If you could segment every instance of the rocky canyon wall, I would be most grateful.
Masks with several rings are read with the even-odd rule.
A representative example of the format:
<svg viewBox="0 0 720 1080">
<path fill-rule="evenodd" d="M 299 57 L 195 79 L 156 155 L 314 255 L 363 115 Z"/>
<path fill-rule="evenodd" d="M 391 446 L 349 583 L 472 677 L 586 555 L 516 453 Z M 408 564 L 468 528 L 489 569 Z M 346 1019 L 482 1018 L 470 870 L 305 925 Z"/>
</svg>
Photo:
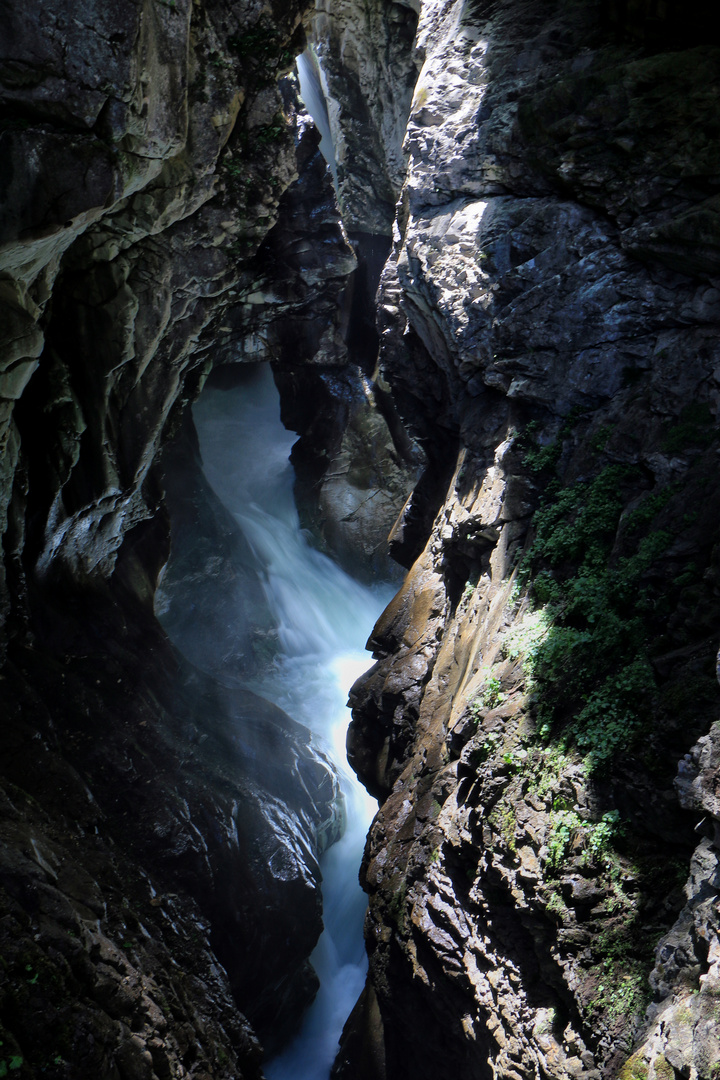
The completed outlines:
<svg viewBox="0 0 720 1080">
<path fill-rule="evenodd" d="M 347 1029 L 335 1074 L 360 1080 L 463 1076 L 718 1080 L 717 721 L 718 567 L 719 57 L 707 4 L 524 1 L 319 4 L 307 24 L 324 71 L 345 225 L 367 268 L 375 243 L 392 247 L 379 284 L 379 369 L 349 350 L 349 325 L 368 327 L 347 283 L 355 264 L 309 124 L 278 79 L 304 44 L 300 7 L 180 0 L 112 4 L 0 5 L 0 321 L 2 730 L 0 1065 L 24 1078 L 137 1080 L 262 1076 L 260 1037 L 276 1044 L 314 988 L 306 959 L 320 929 L 317 855 L 337 831 L 335 773 L 297 724 L 215 670 L 212 649 L 202 673 L 172 649 L 152 614 L 158 576 L 170 546 L 165 490 L 177 521 L 205 517 L 241 599 L 239 538 L 202 485 L 184 412 L 212 366 L 269 359 L 276 365 L 288 424 L 303 434 L 296 456 L 306 520 L 344 557 L 374 574 L 384 529 L 423 450 L 426 467 L 391 537 L 408 577 L 371 637 L 377 664 L 352 693 L 351 762 L 382 804 L 365 849 L 369 981 Z M 178 588 L 208 569 L 200 543 Z M 231 642 L 240 670 L 246 646 Z"/>
<path fill-rule="evenodd" d="M 112 4 L 0 5 L 0 533 L 2 863 L 0 869 L 0 1075 L 121 1080 L 261 1076 L 262 1047 L 280 1043 L 314 993 L 316 980 L 307 960 L 321 929 L 318 856 L 339 832 L 337 776 L 301 725 L 242 688 L 244 642 L 239 631 L 231 678 L 208 663 L 204 674 L 169 645 L 152 612 L 156 586 L 171 545 L 165 494 L 182 489 L 186 530 L 199 515 L 217 550 L 186 532 L 196 584 L 225 553 L 239 605 L 257 601 L 257 583 L 241 578 L 238 529 L 202 484 L 185 413 L 212 366 L 271 359 L 292 374 L 314 364 L 307 381 L 341 388 L 326 396 L 340 417 L 332 433 L 338 449 L 349 414 L 364 415 L 383 454 L 392 456 L 392 438 L 359 389 L 346 344 L 346 291 L 357 262 L 343 232 L 315 132 L 286 76 L 304 43 L 301 6 L 122 0 Z M 369 482 L 356 484 L 358 504 L 369 496 Z M 348 387 L 364 408 L 347 406 Z"/>
<path fill-rule="evenodd" d="M 400 95 L 413 59 L 418 73 L 403 143 L 406 173 L 398 186 L 392 249 L 379 290 L 380 370 L 429 463 L 392 540 L 409 576 L 370 638 L 377 664 L 353 689 L 349 759 L 382 806 L 369 835 L 362 875 L 371 903 L 365 931 L 370 957 L 369 985 L 347 1027 L 337 1077 L 712 1077 L 718 1071 L 717 752 L 715 656 L 720 635 L 718 564 L 718 182 L 718 50 L 706 6 L 501 2 L 421 4 L 414 51 L 398 69 L 392 55 L 410 11 L 401 5 L 317 11 L 318 55 L 334 54 L 327 82 L 347 161 L 398 142 L 392 103 L 372 140 L 344 114 L 340 85 L 367 85 L 380 56 Z M 385 202 L 391 164 L 360 172 L 379 177 L 372 206 Z M 373 211 L 357 227 L 375 228 Z"/>
</svg>

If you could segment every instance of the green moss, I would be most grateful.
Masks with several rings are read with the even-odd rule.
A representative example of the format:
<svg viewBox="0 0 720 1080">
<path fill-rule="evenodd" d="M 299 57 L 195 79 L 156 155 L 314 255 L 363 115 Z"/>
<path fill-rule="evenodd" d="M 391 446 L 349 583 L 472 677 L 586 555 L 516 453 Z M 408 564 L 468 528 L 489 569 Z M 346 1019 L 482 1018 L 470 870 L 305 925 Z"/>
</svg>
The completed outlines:
<svg viewBox="0 0 720 1080">
<path fill-rule="evenodd" d="M 630 1058 L 622 1067 L 618 1075 L 618 1080 L 647 1080 L 648 1072 L 648 1067 L 643 1058 L 641 1050 Z"/>
<path fill-rule="evenodd" d="M 569 915 L 569 911 L 560 894 L 555 887 L 554 889 L 551 883 L 546 883 L 545 900 L 545 908 L 547 912 L 555 917 L 561 923 L 565 921 Z"/>
<path fill-rule="evenodd" d="M 402 879 L 397 889 L 392 895 L 387 905 L 387 911 L 392 920 L 396 925 L 400 933 L 404 934 L 406 919 L 406 895 L 407 885 L 406 881 Z"/>
<path fill-rule="evenodd" d="M 674 1080 L 675 1072 L 673 1068 L 664 1056 L 660 1056 L 654 1060 L 653 1064 L 656 1080 Z"/>
<path fill-rule="evenodd" d="M 509 851 L 514 854 L 516 851 L 516 841 L 515 837 L 516 825 L 516 820 L 514 807 L 508 802 L 501 800 L 493 809 L 489 815 L 489 821 L 501 835 L 506 846 Z"/>
</svg>

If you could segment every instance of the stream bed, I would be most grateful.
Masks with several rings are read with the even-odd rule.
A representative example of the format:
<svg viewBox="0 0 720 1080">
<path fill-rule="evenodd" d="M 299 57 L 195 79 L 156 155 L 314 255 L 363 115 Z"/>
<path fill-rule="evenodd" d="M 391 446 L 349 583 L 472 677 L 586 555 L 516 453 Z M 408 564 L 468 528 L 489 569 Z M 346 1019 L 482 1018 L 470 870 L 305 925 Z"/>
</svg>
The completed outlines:
<svg viewBox="0 0 720 1080">
<path fill-rule="evenodd" d="M 193 408 L 205 474 L 220 499 L 235 517 L 261 565 L 261 581 L 278 630 L 280 651 L 269 673 L 248 687 L 283 708 L 292 718 L 306 725 L 331 757 L 341 775 L 348 822 L 342 839 L 321 857 L 325 930 L 310 959 L 320 979 L 320 990 L 291 1046 L 264 1066 L 268 1080 L 328 1080 L 342 1028 L 364 984 L 366 961 L 362 932 L 366 900 L 357 880 L 364 840 L 377 805 L 353 775 L 346 763 L 345 738 L 350 715 L 345 703 L 350 686 L 371 663 L 364 646 L 374 624 L 395 591 L 392 584 L 365 586 L 352 579 L 329 558 L 312 547 L 301 528 L 293 496 L 293 473 L 287 457 L 297 437 L 282 426 L 279 415 L 279 399 L 269 367 L 265 365 L 232 390 L 207 387 Z"/>
</svg>

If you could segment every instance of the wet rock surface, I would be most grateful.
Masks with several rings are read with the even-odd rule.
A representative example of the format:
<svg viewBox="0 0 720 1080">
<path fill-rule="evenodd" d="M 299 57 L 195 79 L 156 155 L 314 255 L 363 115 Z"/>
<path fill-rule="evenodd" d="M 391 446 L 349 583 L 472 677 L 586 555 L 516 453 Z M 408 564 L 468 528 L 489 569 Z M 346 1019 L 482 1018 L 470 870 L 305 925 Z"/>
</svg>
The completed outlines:
<svg viewBox="0 0 720 1080">
<path fill-rule="evenodd" d="M 193 664 L 227 684 L 240 685 L 272 659 L 278 648 L 277 633 L 259 577 L 259 562 L 236 522 L 207 481 L 203 471 L 197 435 L 190 410 L 184 415 L 180 432 L 163 450 L 162 464 L 165 505 L 169 514 L 172 548 L 154 602 L 155 613 L 174 644 Z"/>
<path fill-rule="evenodd" d="M 261 1077 L 260 1050 L 250 1022 L 271 1045 L 314 988 L 305 959 L 319 929 L 316 855 L 333 833 L 334 776 L 295 723 L 242 691 L 190 666 L 171 650 L 150 612 L 169 537 L 157 458 L 214 362 L 273 360 L 301 440 L 307 515 L 332 543 L 373 570 L 377 516 L 361 513 L 376 488 L 391 491 L 382 519 L 399 509 L 413 456 L 395 409 L 425 453 L 426 466 L 390 542 L 409 575 L 371 637 L 377 665 L 352 691 L 351 763 L 381 802 L 361 871 L 369 896 L 370 981 L 348 1025 L 335 1074 L 370 1080 L 458 1076 L 717 1080 L 717 644 L 720 622 L 718 543 L 718 52 L 708 6 L 535 2 L 318 5 L 310 27 L 324 67 L 346 225 L 353 235 L 393 237 L 379 296 L 380 369 L 347 348 L 354 256 L 344 238 L 314 134 L 277 78 L 304 44 L 299 9 L 146 0 L 105 11 L 57 4 L 41 25 L 33 9 L 2 6 L 0 218 L 0 480 L 2 668 L 2 1065 L 20 1075 L 68 1078 Z M 246 554 L 218 511 L 215 531 L 225 546 L 223 573 L 238 581 Z M 241 666 L 248 651 L 243 635 L 221 646 Z M 191 551 L 179 588 L 206 573 Z M 367 378 L 376 409 L 358 411 Z"/>
<path fill-rule="evenodd" d="M 719 705 L 714 659 L 720 623 L 717 556 L 717 287 L 713 259 L 718 166 L 711 94 L 720 70 L 717 48 L 694 8 L 679 39 L 669 9 L 651 23 L 640 13 L 589 4 L 422 5 L 415 49 L 421 65 L 405 136 L 408 167 L 379 296 L 380 365 L 402 414 L 426 453 L 428 466 L 393 540 L 410 573 L 370 638 L 377 664 L 353 689 L 349 758 L 382 805 L 368 839 L 362 875 L 371 901 L 365 932 L 371 961 L 368 989 L 348 1027 L 335 1074 L 350 1077 L 709 1076 L 714 1068 L 713 976 L 718 939 L 714 806 L 717 769 L 710 730 Z"/>
<path fill-rule="evenodd" d="M 28 1075 L 77 1076 L 261 1075 L 261 1051 L 254 1032 L 237 1008 L 240 1003 L 257 1029 L 281 1038 L 282 1026 L 314 990 L 305 960 L 321 929 L 317 855 L 337 834 L 337 779 L 326 758 L 309 748 L 306 729 L 248 691 L 226 688 L 191 667 L 171 649 L 148 609 L 109 597 L 96 601 L 92 620 L 85 605 L 60 597 L 55 612 L 43 608 L 43 627 L 30 646 L 14 647 L 3 678 L 3 1042 L 23 1058 Z"/>
<path fill-rule="evenodd" d="M 262 1053 L 255 1030 L 268 1046 L 281 1042 L 316 988 L 307 959 L 321 930 L 318 855 L 337 834 L 337 780 L 332 768 L 292 718 L 217 675 L 220 661 L 243 668 L 259 627 L 208 649 L 202 673 L 173 650 L 152 615 L 153 595 L 171 543 L 158 452 L 182 426 L 182 411 L 197 394 L 213 363 L 274 358 L 284 344 L 277 320 L 317 363 L 344 364 L 341 293 L 356 260 L 344 236 L 311 124 L 298 108 L 291 80 L 277 86 L 304 42 L 298 5 L 269 9 L 153 1 L 101 11 L 96 4 L 1 10 L 0 123 L 0 468 L 2 716 L 0 755 L 3 813 L 0 1071 L 26 1076 L 162 1080 L 166 1077 L 261 1076 Z M 191 468 L 188 444 L 174 478 L 212 520 L 220 557 L 246 606 L 253 591 L 237 534 Z M 208 568 L 200 550 L 186 551 L 187 563 L 176 585 L 175 612 Z"/>
<path fill-rule="evenodd" d="M 415 5 L 377 0 L 361 5 L 346 1 L 328 3 L 322 0 L 316 3 L 310 23 L 311 42 L 319 61 L 322 86 L 327 103 L 338 176 L 338 197 L 348 231 L 387 236 L 391 235 L 395 205 L 404 181 L 407 158 L 403 142 L 412 93 L 417 73 L 412 47 L 418 19 Z"/>
</svg>

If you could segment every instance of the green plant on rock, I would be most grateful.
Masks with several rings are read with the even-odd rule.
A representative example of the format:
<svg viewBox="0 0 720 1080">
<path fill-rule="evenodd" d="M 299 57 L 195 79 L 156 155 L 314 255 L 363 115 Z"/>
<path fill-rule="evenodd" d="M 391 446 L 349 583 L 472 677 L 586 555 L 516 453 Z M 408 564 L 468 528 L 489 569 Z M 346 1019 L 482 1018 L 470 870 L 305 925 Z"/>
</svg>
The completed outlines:
<svg viewBox="0 0 720 1080">
<path fill-rule="evenodd" d="M 533 1034 L 537 1035 L 550 1034 L 552 1031 L 556 1021 L 556 1009 L 553 1007 L 544 1010 L 544 1015 L 537 1021 L 533 1029 Z"/>
<path fill-rule="evenodd" d="M 520 656 L 536 696 L 540 735 L 546 738 L 558 732 L 566 745 L 573 743 L 587 757 L 590 770 L 600 769 L 619 752 L 630 747 L 648 720 L 658 686 L 648 650 L 654 623 L 668 604 L 668 593 L 648 585 L 646 575 L 668 548 L 672 537 L 666 529 L 652 529 L 653 520 L 674 494 L 664 490 L 646 498 L 623 520 L 623 507 L 640 479 L 638 469 L 610 464 L 595 477 L 549 492 L 534 518 L 535 538 L 520 568 L 536 610 L 507 635 L 504 648 L 508 657 Z M 626 554 L 612 552 L 620 535 Z"/>
<path fill-rule="evenodd" d="M 252 135 L 256 143 L 260 145 L 266 145 L 281 139 L 288 130 L 288 126 L 287 122 L 282 114 L 278 113 L 270 123 L 253 130 Z"/>
<path fill-rule="evenodd" d="M 622 829 L 619 810 L 615 809 L 604 813 L 601 821 L 593 824 L 589 830 L 588 845 L 590 852 L 597 858 L 603 857 L 611 848 L 614 841 Z"/>
<path fill-rule="evenodd" d="M 704 449 L 712 444 L 718 438 L 718 433 L 710 407 L 707 402 L 694 402 L 687 405 L 681 412 L 677 423 L 670 427 L 663 443 L 663 450 L 668 453 L 681 453 L 690 448 Z"/>
<path fill-rule="evenodd" d="M 561 777 L 570 763 L 570 757 L 557 746 L 552 746 L 537 751 L 531 762 L 529 789 L 535 793 L 542 799 L 555 790 Z"/>
<path fill-rule="evenodd" d="M 618 1074 L 618 1080 L 647 1080 L 648 1072 L 648 1066 L 644 1060 L 642 1050 L 631 1056 L 625 1063 Z"/>
<path fill-rule="evenodd" d="M 560 868 L 577 833 L 583 830 L 585 823 L 574 810 L 559 810 L 552 813 L 550 819 L 550 830 L 546 842 L 548 867 L 555 872 Z"/>
<path fill-rule="evenodd" d="M 589 1015 L 601 1010 L 614 1019 L 636 1015 L 645 1011 L 650 995 L 648 976 L 654 961 L 654 947 L 657 935 L 641 916 L 636 902 L 627 897 L 623 914 L 599 934 L 594 945 L 597 961 L 590 973 L 598 980 L 594 996 L 587 1004 L 586 1009 Z"/>
<path fill-rule="evenodd" d="M 5 1077 L 12 1073 L 21 1069 L 23 1064 L 24 1058 L 20 1055 L 13 1055 L 8 1058 L 0 1058 L 0 1078 Z"/>
<path fill-rule="evenodd" d="M 229 36 L 227 40 L 228 49 L 234 53 L 242 60 L 246 81 L 256 87 L 271 85 L 283 71 L 287 70 L 293 65 L 294 55 L 285 40 L 282 31 L 265 19 L 261 19 L 258 23 L 241 34 Z"/>
<path fill-rule="evenodd" d="M 480 745 L 475 747 L 472 753 L 472 759 L 474 767 L 478 767 L 488 760 L 495 752 L 503 740 L 501 732 L 490 732 Z M 471 703 L 471 712 L 476 722 L 480 719 L 480 709 L 478 705 L 477 712 L 473 713 L 473 707 Z"/>
<path fill-rule="evenodd" d="M 619 811 L 615 810 L 605 813 L 599 822 L 594 823 L 582 818 L 575 810 L 557 808 L 550 813 L 550 830 L 546 840 L 548 868 L 554 872 L 559 871 L 567 857 L 571 847 L 576 843 L 584 849 L 585 857 L 583 861 L 604 862 L 621 828 Z"/>
<path fill-rule="evenodd" d="M 530 421 L 518 435 L 516 439 L 516 446 L 521 452 L 523 465 L 532 472 L 538 474 L 554 469 L 561 457 L 563 446 L 563 441 L 571 432 L 581 417 L 586 413 L 582 407 L 574 407 L 565 418 L 556 438 L 546 443 L 541 443 L 538 438 L 540 424 L 535 420 Z"/>
<path fill-rule="evenodd" d="M 512 627 L 503 640 L 502 652 L 505 657 L 512 660 L 520 659 L 526 669 L 526 674 L 531 675 L 535 658 L 553 625 L 552 612 L 542 608 L 526 610 L 521 620 Z"/>
<path fill-rule="evenodd" d="M 599 985 L 596 996 L 591 1003 L 591 1007 L 606 1010 L 612 1018 L 629 1017 L 644 1011 L 649 1001 L 649 989 L 647 981 L 647 966 L 628 960 L 623 964 L 610 959 L 603 962 L 602 981 Z"/>
<path fill-rule="evenodd" d="M 502 837 L 505 844 L 510 852 L 514 854 L 517 846 L 515 837 L 516 823 L 515 810 L 511 803 L 502 798 L 489 813 L 488 820 Z"/>
<path fill-rule="evenodd" d="M 473 716 L 477 719 L 482 710 L 491 710 L 497 707 L 504 702 L 506 695 L 502 692 L 500 680 L 494 676 L 489 676 L 485 681 L 481 689 L 470 703 L 470 709 Z"/>
<path fill-rule="evenodd" d="M 462 596 L 461 603 L 465 604 L 469 602 L 477 587 L 479 579 L 479 571 L 475 570 L 468 579 L 464 587 Z"/>
<path fill-rule="evenodd" d="M 545 908 L 547 912 L 555 916 L 560 922 L 564 922 L 569 913 L 567 907 L 558 891 L 552 887 L 546 886 L 545 897 Z"/>
</svg>

